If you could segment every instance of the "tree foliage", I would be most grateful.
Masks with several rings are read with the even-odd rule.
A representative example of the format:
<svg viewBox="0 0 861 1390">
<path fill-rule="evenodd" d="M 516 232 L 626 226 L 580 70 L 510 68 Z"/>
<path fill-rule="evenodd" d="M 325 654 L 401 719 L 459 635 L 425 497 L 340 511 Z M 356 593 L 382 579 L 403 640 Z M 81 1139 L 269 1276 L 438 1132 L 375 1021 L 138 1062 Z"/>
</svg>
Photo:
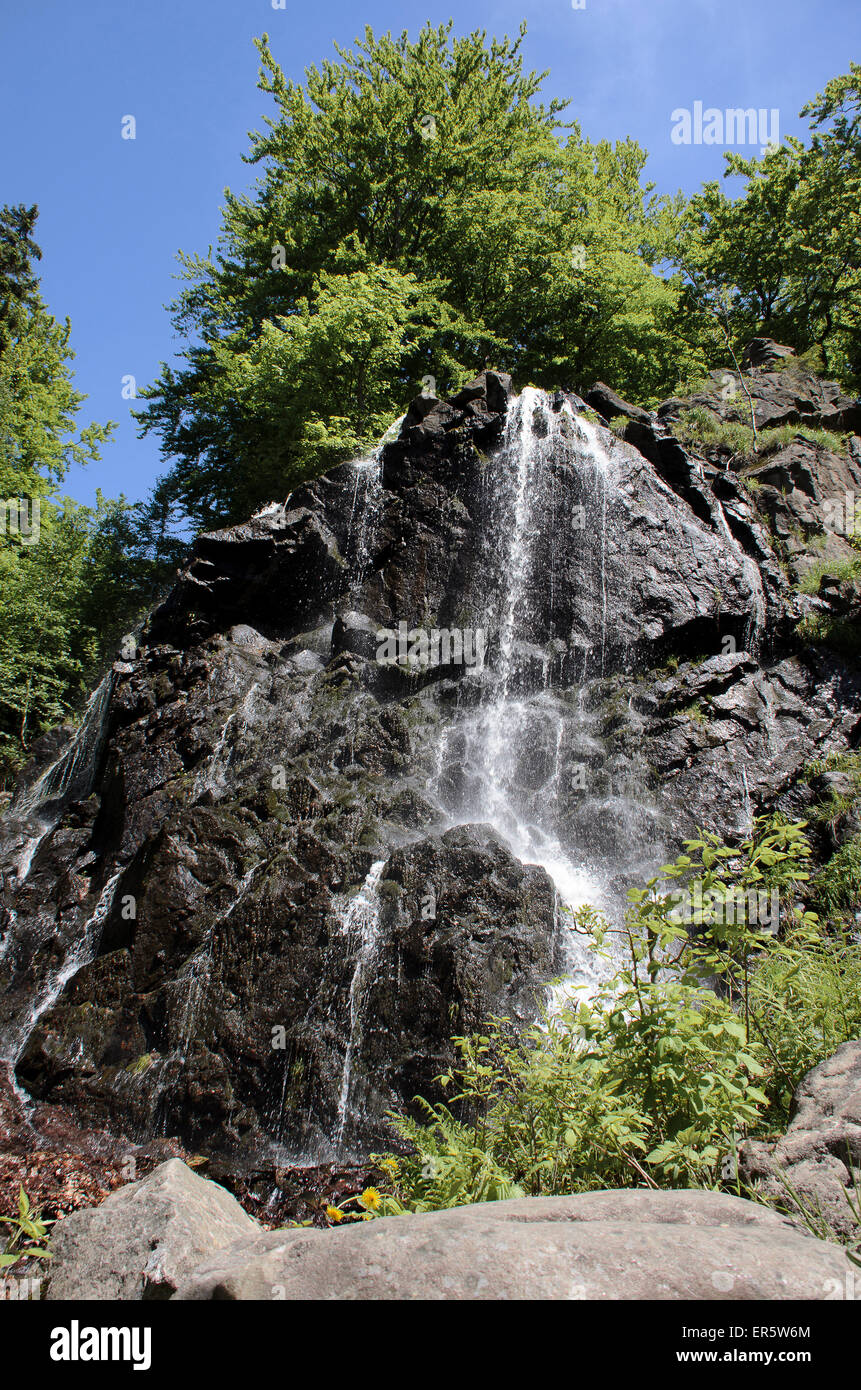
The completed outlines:
<svg viewBox="0 0 861 1390">
<path fill-rule="evenodd" d="M 151 518 L 120 500 L 99 499 L 93 509 L 62 495 L 59 488 L 71 463 L 96 460 L 112 426 L 93 424 L 78 430 L 75 419 L 85 398 L 73 388 L 69 322 L 59 323 L 44 306 L 32 264 L 42 256 L 34 240 L 37 208 L 0 208 L 0 499 L 3 503 L 0 537 L 0 786 L 16 771 L 33 739 L 62 720 L 81 702 L 124 623 L 129 622 L 152 592 L 161 568 L 154 555 Z"/>
<path fill-rule="evenodd" d="M 158 429 L 173 465 L 157 495 L 182 506 L 199 526 L 239 518 L 251 505 L 286 494 L 293 483 L 368 445 L 432 376 L 440 391 L 456 386 L 487 359 L 548 387 L 599 374 L 646 395 L 702 362 L 697 350 L 672 339 L 680 286 L 654 272 L 672 240 L 678 208 L 640 183 L 646 154 L 632 141 L 592 143 L 562 118 L 564 103 L 538 101 L 543 75 L 523 70 L 521 38 L 488 41 L 482 32 L 454 38 L 450 25 L 424 28 L 417 38 L 366 35 L 353 50 L 308 71 L 303 85 L 289 82 L 262 38 L 260 89 L 274 100 L 275 113 L 254 137 L 248 160 L 263 171 L 250 195 L 227 194 L 218 253 L 205 258 L 181 255 L 185 287 L 174 306 L 174 322 L 190 339 L 182 369 L 164 368 L 141 415 L 144 430 Z"/>
<path fill-rule="evenodd" d="M 834 79 L 799 114 L 810 118 L 810 143 L 791 137 L 760 159 L 728 154 L 726 176 L 746 179 L 743 191 L 734 200 L 714 182 L 707 183 L 687 206 L 675 262 L 684 275 L 693 304 L 723 302 L 737 343 L 763 332 L 801 350 L 819 347 L 823 369 L 857 386 L 861 381 L 861 66 L 852 62 L 850 72 Z"/>
</svg>

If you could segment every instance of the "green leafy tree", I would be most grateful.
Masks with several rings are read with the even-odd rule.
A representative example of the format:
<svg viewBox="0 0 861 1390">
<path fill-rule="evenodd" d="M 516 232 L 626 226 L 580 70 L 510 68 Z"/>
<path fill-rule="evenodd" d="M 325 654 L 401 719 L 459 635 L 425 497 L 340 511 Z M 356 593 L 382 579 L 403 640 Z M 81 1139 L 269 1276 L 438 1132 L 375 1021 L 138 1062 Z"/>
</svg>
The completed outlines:
<svg viewBox="0 0 861 1390">
<path fill-rule="evenodd" d="M 711 309 L 721 299 L 736 347 L 760 332 L 778 338 L 802 351 L 818 347 L 823 368 L 855 385 L 861 381 L 861 66 L 853 62 L 848 73 L 834 79 L 800 114 L 810 119 L 809 143 L 791 137 L 760 159 L 728 154 L 725 175 L 745 178 L 744 191 L 734 201 L 713 181 L 689 202 L 684 233 L 673 259 L 684 273 L 695 307 Z M 714 361 L 720 360 L 721 347 L 717 343 Z"/>
<path fill-rule="evenodd" d="M 112 427 L 93 424 L 79 430 L 76 421 L 84 397 L 73 388 L 69 324 L 56 321 L 42 302 L 32 262 L 42 256 L 34 240 L 37 208 L 0 208 L 0 499 L 3 503 L 0 539 L 0 785 L 6 783 L 25 759 L 31 740 L 65 718 L 80 704 L 109 654 L 113 640 L 153 593 L 166 567 L 169 547 L 154 532 L 157 509 L 130 508 L 123 499 L 110 501 L 99 495 L 96 508 L 85 507 L 62 495 L 59 488 L 71 463 L 95 460 Z"/>
<path fill-rule="evenodd" d="M 633 141 L 592 144 L 561 118 L 565 103 L 538 101 L 543 75 L 524 71 L 519 38 L 488 41 L 482 32 L 454 38 L 450 26 L 425 26 L 414 41 L 366 32 L 364 42 L 307 72 L 304 84 L 289 82 L 262 37 L 260 87 L 276 104 L 247 159 L 262 172 L 250 195 L 227 194 L 217 255 L 180 257 L 186 286 L 174 306 L 174 325 L 190 339 L 181 370 L 164 367 L 140 416 L 144 430 L 157 430 L 173 466 L 156 491 L 161 503 L 181 506 L 198 526 L 230 521 L 373 441 L 431 375 L 442 393 L 489 360 L 548 387 L 602 375 L 643 395 L 675 382 L 680 357 L 691 370 L 702 363 L 702 353 L 678 348 L 673 332 L 681 285 L 656 273 L 672 240 L 679 209 L 640 184 L 645 155 Z"/>
</svg>

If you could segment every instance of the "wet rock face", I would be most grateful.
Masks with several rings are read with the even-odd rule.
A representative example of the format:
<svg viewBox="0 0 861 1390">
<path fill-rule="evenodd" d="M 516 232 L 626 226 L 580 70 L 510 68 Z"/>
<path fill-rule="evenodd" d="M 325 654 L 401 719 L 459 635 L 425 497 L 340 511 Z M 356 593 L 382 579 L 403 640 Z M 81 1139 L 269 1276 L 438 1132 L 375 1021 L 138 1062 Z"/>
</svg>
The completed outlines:
<svg viewBox="0 0 861 1390">
<path fill-rule="evenodd" d="M 578 398 L 527 391 L 513 399 L 505 374 L 486 372 L 447 402 L 420 397 L 377 459 L 340 467 L 241 525 L 199 538 L 171 596 L 153 615 L 133 658 L 117 664 L 73 750 L 75 773 L 64 802 L 17 799 L 3 825 L 0 1053 L 40 1103 L 141 1144 L 170 1135 L 218 1160 L 220 1174 L 265 1172 L 278 1163 L 363 1155 L 392 1141 L 387 1110 L 407 1108 L 452 1059 L 451 1039 L 495 1012 L 520 1023 L 535 1016 L 548 980 L 560 971 L 589 982 L 594 965 L 571 940 L 557 898 L 618 904 L 630 879 L 662 862 L 697 825 L 743 835 L 754 812 L 793 804 L 802 768 L 812 757 L 858 743 L 861 697 L 855 665 L 806 647 L 793 634 L 810 601 L 790 589 L 766 511 L 730 473 L 686 453 L 660 421 L 600 388 L 596 407 L 626 418 L 624 439 L 584 418 Z"/>
</svg>

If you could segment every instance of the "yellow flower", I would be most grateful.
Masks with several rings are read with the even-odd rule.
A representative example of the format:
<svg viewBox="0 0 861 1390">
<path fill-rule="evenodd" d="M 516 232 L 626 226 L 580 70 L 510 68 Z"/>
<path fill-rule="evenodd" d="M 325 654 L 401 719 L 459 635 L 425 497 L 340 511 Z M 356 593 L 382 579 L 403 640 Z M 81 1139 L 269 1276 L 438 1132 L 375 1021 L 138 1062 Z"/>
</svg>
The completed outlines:
<svg viewBox="0 0 861 1390">
<path fill-rule="evenodd" d="M 372 1187 L 369 1187 L 364 1190 L 359 1199 L 360 1204 L 368 1210 L 374 1211 L 379 1209 L 381 1205 L 381 1198 L 378 1190 Z"/>
<path fill-rule="evenodd" d="M 336 1223 L 341 1222 L 344 1218 L 344 1213 L 338 1208 L 331 1205 L 327 1205 L 326 1210 L 326 1215 L 328 1219 Z"/>
</svg>

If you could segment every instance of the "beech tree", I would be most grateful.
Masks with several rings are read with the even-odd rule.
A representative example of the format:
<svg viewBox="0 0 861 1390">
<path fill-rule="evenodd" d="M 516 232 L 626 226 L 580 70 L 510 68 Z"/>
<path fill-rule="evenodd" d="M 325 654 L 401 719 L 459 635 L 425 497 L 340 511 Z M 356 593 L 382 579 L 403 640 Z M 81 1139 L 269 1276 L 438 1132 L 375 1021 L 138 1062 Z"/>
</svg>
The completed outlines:
<svg viewBox="0 0 861 1390">
<path fill-rule="evenodd" d="M 685 215 L 685 230 L 673 258 L 696 296 L 714 290 L 729 298 L 729 317 L 738 344 L 763 332 L 803 351 L 818 347 L 822 370 L 858 387 L 861 382 L 861 66 L 853 63 L 849 72 L 830 81 L 823 92 L 800 111 L 810 120 L 810 143 L 791 137 L 761 159 L 748 159 L 729 153 L 724 177 L 743 177 L 747 184 L 734 200 L 712 181 L 691 199 Z"/>
<path fill-rule="evenodd" d="M 295 482 L 372 443 L 431 375 L 441 391 L 455 387 L 487 360 L 547 387 L 602 374 L 643 396 L 675 383 L 681 355 L 670 334 L 681 287 L 655 272 L 671 241 L 679 209 L 640 184 L 646 154 L 632 141 L 592 144 L 562 118 L 566 103 L 538 101 L 544 75 L 524 71 L 519 38 L 453 37 L 450 25 L 423 28 L 415 41 L 365 32 L 364 42 L 307 72 L 302 85 L 287 80 L 264 36 L 257 44 L 261 57 L 260 87 L 276 109 L 253 139 L 248 161 L 263 171 L 249 195 L 227 193 L 219 247 L 206 257 L 180 255 L 185 286 L 173 307 L 175 327 L 189 339 L 181 369 L 163 368 L 140 415 L 143 430 L 157 430 L 172 466 L 156 492 L 161 505 L 180 505 L 196 525 L 222 524 L 246 514 L 250 505 L 283 496 Z"/>
</svg>

